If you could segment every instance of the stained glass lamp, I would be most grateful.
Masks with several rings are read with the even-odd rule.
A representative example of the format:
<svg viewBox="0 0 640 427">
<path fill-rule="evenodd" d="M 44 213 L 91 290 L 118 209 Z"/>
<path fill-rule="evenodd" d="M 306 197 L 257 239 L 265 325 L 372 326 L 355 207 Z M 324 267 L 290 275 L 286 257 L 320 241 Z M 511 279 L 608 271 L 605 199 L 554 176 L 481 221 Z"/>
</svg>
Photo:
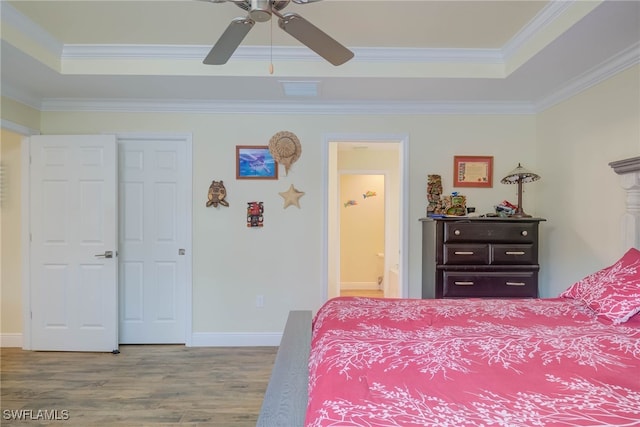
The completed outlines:
<svg viewBox="0 0 640 427">
<path fill-rule="evenodd" d="M 500 182 L 504 184 L 516 184 L 518 185 L 517 189 L 518 199 L 516 212 L 510 216 L 512 217 L 519 218 L 528 218 L 532 216 L 527 214 L 523 211 L 522 204 L 522 184 L 536 181 L 540 179 L 541 177 L 535 173 L 523 167 L 519 163 L 517 167 L 506 175 Z"/>
</svg>

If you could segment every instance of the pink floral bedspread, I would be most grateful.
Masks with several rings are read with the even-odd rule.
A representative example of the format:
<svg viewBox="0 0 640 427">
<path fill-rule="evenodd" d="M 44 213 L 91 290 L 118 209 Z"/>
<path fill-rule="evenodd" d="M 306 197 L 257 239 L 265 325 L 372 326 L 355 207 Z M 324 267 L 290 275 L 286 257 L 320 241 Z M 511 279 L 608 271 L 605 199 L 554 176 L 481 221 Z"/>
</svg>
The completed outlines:
<svg viewBox="0 0 640 427">
<path fill-rule="evenodd" d="M 570 299 L 508 300 L 473 299 L 451 300 L 383 299 L 343 297 L 329 300 L 314 317 L 310 361 L 309 401 L 306 419 L 306 426 L 456 426 L 640 426 L 640 314 L 622 325 L 612 325 L 596 319 L 580 302 Z"/>
</svg>

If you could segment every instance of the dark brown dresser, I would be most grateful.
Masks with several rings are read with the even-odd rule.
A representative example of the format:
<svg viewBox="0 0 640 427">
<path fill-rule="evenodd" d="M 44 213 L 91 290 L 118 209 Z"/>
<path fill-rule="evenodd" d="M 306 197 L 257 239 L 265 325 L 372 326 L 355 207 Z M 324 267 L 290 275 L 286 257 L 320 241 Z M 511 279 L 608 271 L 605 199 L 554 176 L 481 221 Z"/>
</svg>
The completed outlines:
<svg viewBox="0 0 640 427">
<path fill-rule="evenodd" d="M 421 219 L 423 231 L 422 258 L 422 298 L 465 298 L 476 297 L 499 298 L 534 298 L 538 296 L 538 274 L 540 267 L 538 261 L 538 227 L 543 218 L 465 218 L 446 217 L 437 219 L 427 218 Z"/>
</svg>

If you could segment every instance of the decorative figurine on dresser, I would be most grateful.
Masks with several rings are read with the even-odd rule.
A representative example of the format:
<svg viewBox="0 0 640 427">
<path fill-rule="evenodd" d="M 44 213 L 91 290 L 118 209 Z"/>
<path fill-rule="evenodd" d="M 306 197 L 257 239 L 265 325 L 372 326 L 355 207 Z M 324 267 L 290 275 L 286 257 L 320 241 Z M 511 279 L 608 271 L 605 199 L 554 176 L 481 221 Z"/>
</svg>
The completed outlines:
<svg viewBox="0 0 640 427">
<path fill-rule="evenodd" d="M 538 229 L 539 223 L 546 220 L 540 218 L 456 217 L 421 218 L 423 231 L 422 258 L 422 298 L 463 298 L 468 297 L 507 298 L 538 298 Z"/>
<path fill-rule="evenodd" d="M 443 213 L 442 198 L 441 198 L 443 190 L 442 180 L 440 175 L 432 174 L 427 175 L 427 199 L 428 203 L 427 210 L 427 215 L 435 214 L 439 214 Z"/>
</svg>

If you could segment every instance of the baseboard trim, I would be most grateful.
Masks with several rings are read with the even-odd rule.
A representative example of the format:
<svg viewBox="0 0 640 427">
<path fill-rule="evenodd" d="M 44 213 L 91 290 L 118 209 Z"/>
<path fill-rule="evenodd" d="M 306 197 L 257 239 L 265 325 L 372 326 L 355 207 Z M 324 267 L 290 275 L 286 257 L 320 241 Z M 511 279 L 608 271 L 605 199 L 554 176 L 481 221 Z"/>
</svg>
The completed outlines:
<svg viewBox="0 0 640 427">
<path fill-rule="evenodd" d="M 380 289 L 377 283 L 373 282 L 341 282 L 340 289 L 345 290 L 376 290 Z"/>
<path fill-rule="evenodd" d="M 2 333 L 0 336 L 0 347 L 14 347 L 23 348 L 23 333 Z"/>
<path fill-rule="evenodd" d="M 282 333 L 269 332 L 263 333 L 216 333 L 198 332 L 192 334 L 191 346 L 196 347 L 221 347 L 270 346 L 279 346 L 282 337 Z"/>
<path fill-rule="evenodd" d="M 267 333 L 192 333 L 192 339 L 191 346 L 196 347 L 220 347 L 269 346 L 278 347 L 282 337 L 282 333 L 269 332 Z M 14 347 L 23 348 L 23 337 L 22 333 L 2 333 L 0 336 L 0 347 Z"/>
</svg>

